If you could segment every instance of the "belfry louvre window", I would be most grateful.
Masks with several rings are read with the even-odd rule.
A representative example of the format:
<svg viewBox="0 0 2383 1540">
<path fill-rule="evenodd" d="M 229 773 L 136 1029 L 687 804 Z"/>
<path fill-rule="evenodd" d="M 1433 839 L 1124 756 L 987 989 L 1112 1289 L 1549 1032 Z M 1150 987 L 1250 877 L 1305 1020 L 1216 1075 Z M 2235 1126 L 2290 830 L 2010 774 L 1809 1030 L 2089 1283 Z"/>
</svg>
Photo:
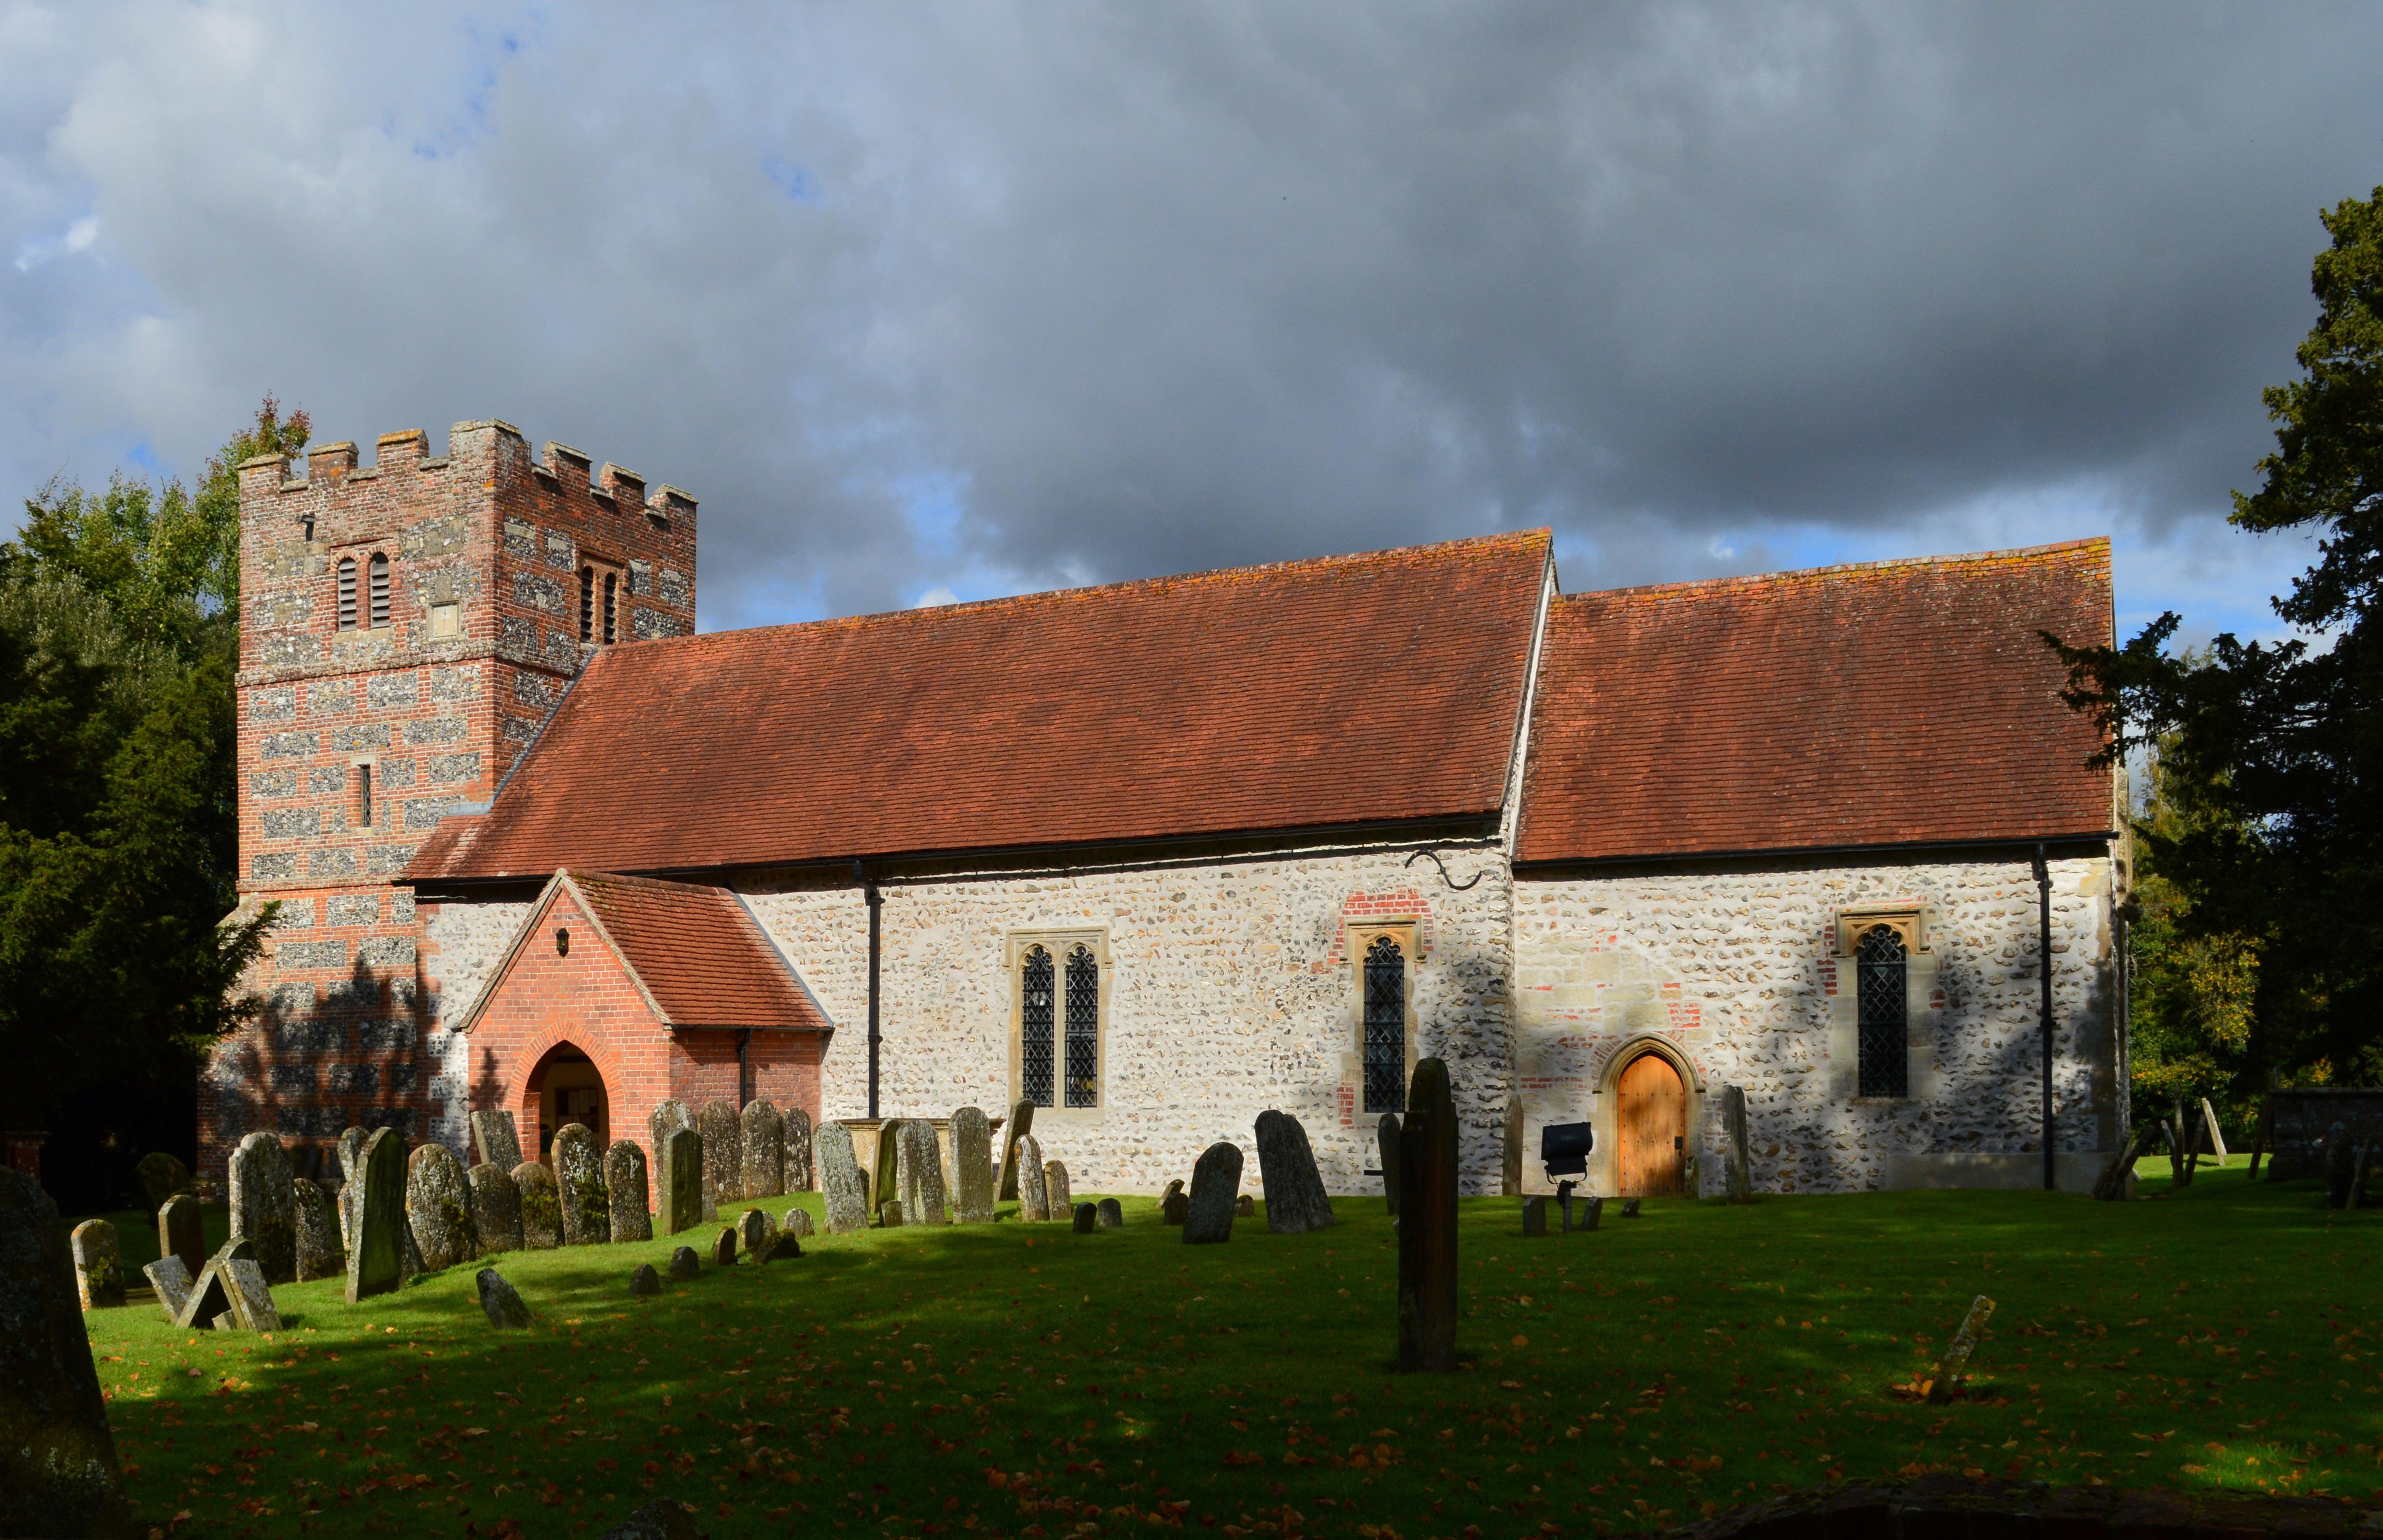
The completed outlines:
<svg viewBox="0 0 2383 1540">
<path fill-rule="evenodd" d="M 1068 954 L 1066 975 L 1066 1104 L 1072 1108 L 1093 1107 L 1097 1102 L 1099 967 L 1090 949 L 1079 943 Z"/>
<path fill-rule="evenodd" d="M 369 605 L 370 626 L 377 629 L 389 626 L 390 622 L 389 563 L 386 554 L 375 553 L 368 562 Z"/>
<path fill-rule="evenodd" d="M 594 640 L 595 620 L 595 570 L 591 567 L 583 567 L 579 573 L 580 588 L 579 640 L 588 642 Z"/>
<path fill-rule="evenodd" d="M 619 573 L 601 570 L 591 564 L 580 570 L 579 638 L 584 643 L 613 644 L 617 638 L 617 602 Z"/>
<path fill-rule="evenodd" d="M 617 574 L 608 573 L 603 579 L 603 593 L 601 635 L 603 643 L 610 645 L 616 641 L 616 599 L 618 582 Z"/>
<path fill-rule="evenodd" d="M 356 562 L 352 557 L 344 557 L 340 561 L 337 570 L 337 629 L 343 631 L 355 629 L 357 622 L 357 574 Z"/>
<path fill-rule="evenodd" d="M 1858 1094 L 1863 1097 L 1903 1098 L 1908 1094 L 1907 951 L 1903 940 L 1892 927 L 1880 924 L 1861 935 L 1857 953 L 1857 996 L 1858 1032 Z"/>
<path fill-rule="evenodd" d="M 1022 966 L 1021 1074 L 1023 1097 L 1040 1108 L 1054 1105 L 1055 1053 L 1054 1046 L 1056 981 L 1054 961 L 1048 950 L 1037 944 L 1026 952 Z"/>
<path fill-rule="evenodd" d="M 1366 1113 L 1403 1112 L 1406 1057 L 1406 959 L 1397 941 L 1388 934 L 1376 938 L 1367 950 L 1364 968 L 1363 1065 L 1364 1109 Z"/>
</svg>

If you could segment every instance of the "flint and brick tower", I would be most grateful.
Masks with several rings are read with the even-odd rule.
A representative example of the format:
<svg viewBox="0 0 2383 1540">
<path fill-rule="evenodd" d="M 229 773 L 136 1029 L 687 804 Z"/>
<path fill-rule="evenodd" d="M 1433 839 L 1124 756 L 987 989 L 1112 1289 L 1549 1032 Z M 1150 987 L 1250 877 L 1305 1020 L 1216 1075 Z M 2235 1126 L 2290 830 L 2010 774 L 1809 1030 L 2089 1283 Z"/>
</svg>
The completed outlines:
<svg viewBox="0 0 2383 1540">
<path fill-rule="evenodd" d="M 240 886 L 246 913 L 278 899 L 281 918 L 249 983 L 266 1002 L 258 1022 L 219 1047 L 200 1089 L 200 1170 L 213 1177 L 246 1132 L 275 1132 L 310 1172 L 346 1126 L 388 1127 L 463 1147 L 464 1088 L 448 1072 L 435 958 L 425 957 L 412 890 L 399 880 L 420 841 L 449 812 L 488 800 L 596 647 L 693 634 L 697 537 L 695 500 L 610 463 L 591 476 L 589 456 L 550 442 L 540 464 L 516 428 L 493 421 L 458 424 L 436 458 L 420 430 L 381 437 L 374 466 L 360 466 L 352 442 L 315 448 L 300 480 L 284 455 L 241 465 L 242 633 L 239 693 Z"/>
</svg>

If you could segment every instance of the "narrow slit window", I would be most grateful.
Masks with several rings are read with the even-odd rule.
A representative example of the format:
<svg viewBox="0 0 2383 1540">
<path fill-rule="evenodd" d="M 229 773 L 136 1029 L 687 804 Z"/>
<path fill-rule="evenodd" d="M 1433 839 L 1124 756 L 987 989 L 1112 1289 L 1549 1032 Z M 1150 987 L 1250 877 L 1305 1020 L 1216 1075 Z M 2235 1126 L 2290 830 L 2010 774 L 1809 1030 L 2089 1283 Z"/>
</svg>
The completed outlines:
<svg viewBox="0 0 2383 1540">
<path fill-rule="evenodd" d="M 1367 950 L 1364 969 L 1363 1075 L 1364 1112 L 1371 1113 L 1404 1111 L 1406 1038 L 1406 973 L 1404 954 L 1394 937 L 1378 936 Z"/>
<path fill-rule="evenodd" d="M 368 763 L 355 766 L 357 824 L 363 828 L 370 828 L 374 821 L 374 767 Z"/>
<path fill-rule="evenodd" d="M 1097 1105 L 1099 965 L 1088 946 L 1077 945 L 1068 955 L 1066 980 L 1066 1105 L 1071 1108 L 1088 1108 Z"/>
<path fill-rule="evenodd" d="M 377 553 L 371 557 L 368 566 L 370 624 L 373 628 L 385 628 L 390 624 L 389 582 L 389 563 L 386 554 Z"/>
<path fill-rule="evenodd" d="M 1908 1095 L 1907 952 L 1903 940 L 1892 926 L 1875 926 L 1863 935 L 1858 947 L 1858 1095 L 1899 1100 Z"/>
<path fill-rule="evenodd" d="M 1055 966 L 1050 953 L 1039 944 L 1027 951 L 1022 967 L 1022 1005 L 1021 1086 L 1023 1097 L 1039 1108 L 1054 1105 L 1055 1053 Z"/>
<path fill-rule="evenodd" d="M 603 579 L 602 641 L 609 646 L 616 641 L 616 594 L 618 580 L 616 574 L 607 573 Z"/>
<path fill-rule="evenodd" d="M 593 567 L 583 567 L 579 573 L 580 585 L 579 638 L 583 643 L 592 641 L 594 636 L 595 607 L 595 574 Z"/>
<path fill-rule="evenodd" d="M 356 563 L 352 557 L 341 558 L 337 569 L 337 629 L 343 631 L 355 629 L 357 622 L 357 581 Z"/>
</svg>

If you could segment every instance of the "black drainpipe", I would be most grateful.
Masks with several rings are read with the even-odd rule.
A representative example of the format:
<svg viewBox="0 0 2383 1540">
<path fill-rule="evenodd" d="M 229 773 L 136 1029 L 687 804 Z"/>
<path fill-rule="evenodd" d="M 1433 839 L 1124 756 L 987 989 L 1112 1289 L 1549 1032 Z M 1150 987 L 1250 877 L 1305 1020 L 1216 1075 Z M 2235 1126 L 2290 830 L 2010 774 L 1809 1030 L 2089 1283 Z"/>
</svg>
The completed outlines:
<svg viewBox="0 0 2383 1540">
<path fill-rule="evenodd" d="M 2050 910 L 2051 884 L 2045 844 L 2038 843 L 2033 858 L 2033 871 L 2039 892 L 2039 943 L 2040 962 L 2043 1187 L 2048 1192 L 2056 1189 L 2054 1082 L 2055 1031 Z"/>
<path fill-rule="evenodd" d="M 869 912 L 868 1076 L 868 1115 L 872 1121 L 880 1117 L 880 1079 L 881 924 L 883 899 L 880 891 L 868 876 L 862 861 L 857 857 L 854 862 L 854 879 L 861 885 Z"/>
<path fill-rule="evenodd" d="M 752 1101 L 752 1085 L 747 1051 L 754 1030 L 748 1027 L 741 1032 L 737 1045 L 737 1056 L 739 1070 L 739 1108 Z"/>
</svg>

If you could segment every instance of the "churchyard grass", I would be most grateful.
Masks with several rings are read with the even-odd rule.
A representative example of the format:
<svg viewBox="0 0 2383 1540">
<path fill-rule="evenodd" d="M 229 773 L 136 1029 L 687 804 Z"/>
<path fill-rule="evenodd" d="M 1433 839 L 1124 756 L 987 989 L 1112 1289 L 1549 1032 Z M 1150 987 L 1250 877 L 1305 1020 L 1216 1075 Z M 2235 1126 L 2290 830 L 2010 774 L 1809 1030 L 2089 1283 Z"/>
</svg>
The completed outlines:
<svg viewBox="0 0 2383 1540">
<path fill-rule="evenodd" d="M 484 1324 L 468 1264 L 352 1308 L 334 1281 L 276 1289 L 289 1329 L 272 1337 L 172 1332 L 149 1305 L 87 1317 L 138 1515 L 178 1534 L 598 1534 L 657 1492 L 697 1504 L 710 1534 L 1053 1537 L 1162 1527 L 1382 1540 L 1583 1534 L 1658 1526 L 1826 1480 L 1945 1470 L 2065 1482 L 2369 1496 L 2381 1486 L 2374 1264 L 2383 1213 L 2325 1214 L 2313 1183 L 2250 1184 L 2237 1169 L 2125 1206 L 2033 1193 L 1911 1193 L 1770 1199 L 1747 1207 L 1662 1200 L 1593 1234 L 1525 1240 L 1516 1201 L 1468 1201 L 1463 1210 L 1463 1371 L 1432 1377 L 1392 1374 L 1394 1236 L 1378 1199 L 1336 1199 L 1339 1228 L 1287 1238 L 1243 1219 L 1227 1245 L 1185 1247 L 1147 1200 L 1127 1200 L 1127 1228 L 1077 1236 L 1060 1225 L 906 1229 L 808 1240 L 802 1260 L 720 1271 L 632 1300 L 631 1269 L 711 1235 L 493 1258 L 537 1316 L 533 1330 L 500 1334 Z M 1932 1409 L 1905 1392 L 1982 1291 L 1999 1304 L 1975 1363 L 1978 1398 Z"/>
</svg>

